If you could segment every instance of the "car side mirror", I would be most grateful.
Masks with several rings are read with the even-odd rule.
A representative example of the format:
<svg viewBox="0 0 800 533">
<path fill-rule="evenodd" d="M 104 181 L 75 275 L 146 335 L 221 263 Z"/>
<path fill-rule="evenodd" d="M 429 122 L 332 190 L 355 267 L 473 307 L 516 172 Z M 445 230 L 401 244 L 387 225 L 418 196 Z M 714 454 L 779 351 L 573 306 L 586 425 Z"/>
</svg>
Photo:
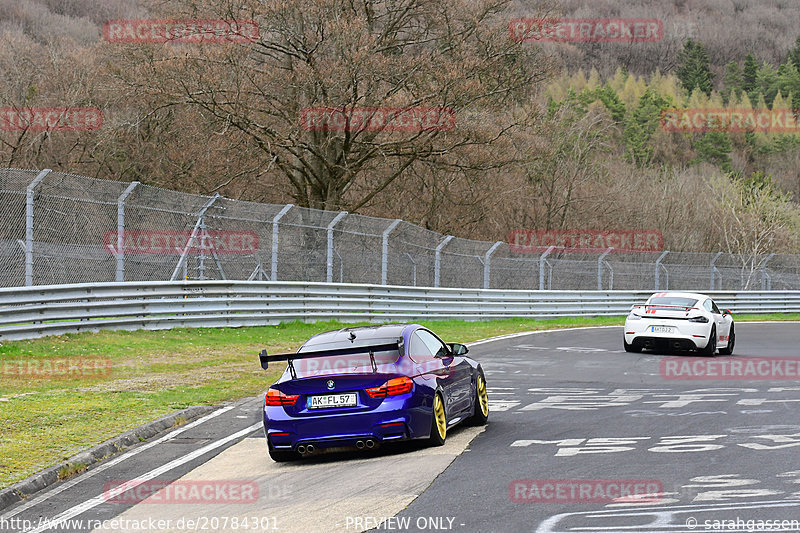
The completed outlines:
<svg viewBox="0 0 800 533">
<path fill-rule="evenodd" d="M 732 315 L 730 309 L 726 309 L 728 308 L 722 310 L 722 316 Z"/>
<path fill-rule="evenodd" d="M 449 343 L 447 344 L 450 349 L 451 354 L 455 356 L 459 356 L 464 355 L 468 353 L 468 346 L 458 343 Z"/>
</svg>

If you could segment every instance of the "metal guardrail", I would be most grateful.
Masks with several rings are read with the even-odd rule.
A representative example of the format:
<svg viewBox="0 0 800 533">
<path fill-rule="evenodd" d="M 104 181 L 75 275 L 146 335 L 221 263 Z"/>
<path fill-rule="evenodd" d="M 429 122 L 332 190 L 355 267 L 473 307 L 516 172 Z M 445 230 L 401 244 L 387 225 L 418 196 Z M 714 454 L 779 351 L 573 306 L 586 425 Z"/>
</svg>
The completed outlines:
<svg viewBox="0 0 800 533">
<path fill-rule="evenodd" d="M 516 317 L 541 318 L 576 316 L 626 315 L 633 304 L 644 302 L 652 291 L 538 291 L 479 289 L 462 289 L 294 282 L 203 281 L 151 282 L 94 283 L 8 288 L 0 288 L 0 340 L 12 340 L 103 329 L 168 329 L 178 327 L 234 327 L 264 325 L 297 320 L 307 321 L 324 320 L 387 322 L 426 319 L 449 319 L 480 320 Z M 738 292 L 710 292 L 720 306 L 739 313 L 800 312 L 800 291 Z"/>
</svg>

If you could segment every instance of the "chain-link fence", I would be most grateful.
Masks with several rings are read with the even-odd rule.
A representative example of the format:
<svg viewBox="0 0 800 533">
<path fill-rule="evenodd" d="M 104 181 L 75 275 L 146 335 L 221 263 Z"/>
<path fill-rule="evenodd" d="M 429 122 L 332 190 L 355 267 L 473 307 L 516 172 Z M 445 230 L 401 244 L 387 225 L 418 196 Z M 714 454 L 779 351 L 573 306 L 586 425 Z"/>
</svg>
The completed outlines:
<svg viewBox="0 0 800 533">
<path fill-rule="evenodd" d="M 553 248 L 532 253 L 516 253 L 507 243 L 475 241 L 440 234 L 403 221 L 280 205 L 264 204 L 182 193 L 135 183 L 108 181 L 48 171 L 0 169 L 0 287 L 91 282 L 197 279 L 312 281 L 444 287 L 575 290 L 615 289 L 626 290 L 761 290 L 800 289 L 800 255 L 740 255 L 678 252 L 600 253 Z"/>
</svg>

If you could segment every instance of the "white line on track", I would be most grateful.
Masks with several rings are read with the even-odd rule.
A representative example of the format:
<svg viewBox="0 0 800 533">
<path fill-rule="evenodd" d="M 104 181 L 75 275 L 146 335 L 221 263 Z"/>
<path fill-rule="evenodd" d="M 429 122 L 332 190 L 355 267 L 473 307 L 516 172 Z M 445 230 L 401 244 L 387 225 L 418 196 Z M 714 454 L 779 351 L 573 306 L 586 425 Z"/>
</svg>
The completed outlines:
<svg viewBox="0 0 800 533">
<path fill-rule="evenodd" d="M 154 441 L 135 448 L 112 460 L 88 471 L 78 476 L 72 480 L 68 481 L 21 505 L 17 508 L 0 516 L 0 519 L 7 520 L 20 513 L 25 511 L 70 488 L 81 482 L 98 474 L 140 453 L 171 439 L 180 434 L 218 416 L 236 407 L 232 405 L 217 410 L 194 421 L 177 429 Z"/>
<path fill-rule="evenodd" d="M 246 436 L 263 426 L 261 421 L 249 427 L 239 431 L 222 439 L 215 441 L 182 457 L 178 458 L 126 483 L 126 487 L 135 488 L 143 483 L 166 473 L 205 454 L 223 446 L 230 442 Z M 27 531 L 24 533 L 40 533 L 47 530 L 61 522 L 69 520 L 95 507 L 107 502 L 106 494 L 101 494 L 85 501 L 53 517 L 51 524 L 42 526 Z"/>
<path fill-rule="evenodd" d="M 611 328 L 622 328 L 622 325 L 612 325 L 610 326 L 594 326 L 572 327 L 559 328 L 546 330 L 540 330 L 514 333 L 492 337 L 468 343 L 467 344 L 468 347 L 495 341 L 515 338 L 525 336 L 544 333 L 559 332 L 565 332 L 590 329 Z"/>
</svg>

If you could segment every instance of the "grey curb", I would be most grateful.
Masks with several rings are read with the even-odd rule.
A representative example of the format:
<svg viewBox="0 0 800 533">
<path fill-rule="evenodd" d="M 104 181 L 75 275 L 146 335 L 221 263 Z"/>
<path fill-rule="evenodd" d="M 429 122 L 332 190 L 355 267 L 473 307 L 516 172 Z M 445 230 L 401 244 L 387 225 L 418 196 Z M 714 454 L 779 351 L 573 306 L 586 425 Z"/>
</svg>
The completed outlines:
<svg viewBox="0 0 800 533">
<path fill-rule="evenodd" d="M 59 470 L 71 465 L 82 464 L 88 466 L 104 460 L 140 442 L 172 428 L 179 417 L 183 417 L 188 422 L 218 408 L 213 406 L 194 406 L 162 417 L 119 435 L 87 450 L 73 456 L 63 462 L 39 472 L 5 489 L 0 490 L 0 511 L 57 482 Z"/>
</svg>

